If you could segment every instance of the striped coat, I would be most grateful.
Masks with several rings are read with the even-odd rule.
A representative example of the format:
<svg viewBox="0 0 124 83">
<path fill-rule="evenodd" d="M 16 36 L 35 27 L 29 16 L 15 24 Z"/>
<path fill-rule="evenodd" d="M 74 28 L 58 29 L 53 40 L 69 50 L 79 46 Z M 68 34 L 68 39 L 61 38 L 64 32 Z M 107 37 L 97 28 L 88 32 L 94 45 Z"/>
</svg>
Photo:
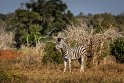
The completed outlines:
<svg viewBox="0 0 124 83">
<path fill-rule="evenodd" d="M 72 59 L 77 60 L 78 60 L 81 65 L 81 67 L 80 71 L 84 71 L 84 59 L 87 54 L 87 52 L 84 46 L 75 47 L 75 48 L 70 47 L 66 44 L 62 38 L 58 38 L 56 43 L 56 47 L 57 49 L 61 49 L 62 54 L 64 61 L 64 73 L 66 70 L 67 62 L 69 62 L 69 68 L 71 73 L 71 60 L 74 60 Z"/>
</svg>

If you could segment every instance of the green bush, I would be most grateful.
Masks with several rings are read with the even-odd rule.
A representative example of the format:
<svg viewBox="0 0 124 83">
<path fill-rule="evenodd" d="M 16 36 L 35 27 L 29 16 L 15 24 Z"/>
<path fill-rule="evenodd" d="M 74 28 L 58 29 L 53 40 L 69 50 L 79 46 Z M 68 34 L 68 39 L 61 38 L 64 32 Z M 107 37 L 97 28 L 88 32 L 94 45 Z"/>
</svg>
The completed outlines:
<svg viewBox="0 0 124 83">
<path fill-rule="evenodd" d="M 77 46 L 77 41 L 76 40 L 72 40 L 71 42 L 70 40 L 70 46 L 73 47 Z"/>
<path fill-rule="evenodd" d="M 50 63 L 48 62 L 52 63 L 56 63 L 58 64 L 62 63 L 62 58 L 61 51 L 60 53 L 57 49 L 56 51 L 55 44 L 51 42 L 47 42 L 49 43 L 46 43 L 44 50 L 45 54 L 42 61 L 44 62 L 42 63 Z"/>
<path fill-rule="evenodd" d="M 117 61 L 121 63 L 124 63 L 124 38 L 122 37 L 115 39 L 110 45 L 110 50 L 111 54 L 115 56 Z"/>
</svg>

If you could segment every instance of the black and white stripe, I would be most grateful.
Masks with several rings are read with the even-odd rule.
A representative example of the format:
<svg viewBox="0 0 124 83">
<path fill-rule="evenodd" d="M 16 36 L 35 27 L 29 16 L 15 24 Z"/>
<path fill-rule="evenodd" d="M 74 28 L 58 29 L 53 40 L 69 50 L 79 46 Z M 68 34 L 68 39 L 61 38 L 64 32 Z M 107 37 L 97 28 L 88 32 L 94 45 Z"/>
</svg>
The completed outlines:
<svg viewBox="0 0 124 83">
<path fill-rule="evenodd" d="M 66 71 L 67 61 L 69 62 L 69 68 L 71 73 L 71 60 L 74 60 L 72 59 L 77 60 L 78 60 L 81 65 L 81 67 L 80 71 L 84 71 L 84 59 L 87 53 L 87 52 L 84 46 L 75 47 L 75 48 L 70 47 L 66 44 L 62 38 L 58 38 L 56 43 L 56 47 L 57 49 L 61 49 L 62 54 L 64 61 L 64 67 L 65 65 L 64 69 L 64 73 Z"/>
</svg>

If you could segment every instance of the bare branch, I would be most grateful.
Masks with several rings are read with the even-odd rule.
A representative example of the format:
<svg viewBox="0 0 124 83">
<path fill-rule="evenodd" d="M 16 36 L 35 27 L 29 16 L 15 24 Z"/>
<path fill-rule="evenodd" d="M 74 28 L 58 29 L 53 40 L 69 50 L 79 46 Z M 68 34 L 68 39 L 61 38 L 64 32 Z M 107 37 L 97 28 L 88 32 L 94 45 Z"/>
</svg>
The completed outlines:
<svg viewBox="0 0 124 83">
<path fill-rule="evenodd" d="M 39 43 L 40 39 L 44 39 L 48 37 L 53 31 L 54 29 L 55 31 L 56 27 L 52 29 L 46 36 L 42 37 L 41 36 L 38 40 Z"/>
</svg>

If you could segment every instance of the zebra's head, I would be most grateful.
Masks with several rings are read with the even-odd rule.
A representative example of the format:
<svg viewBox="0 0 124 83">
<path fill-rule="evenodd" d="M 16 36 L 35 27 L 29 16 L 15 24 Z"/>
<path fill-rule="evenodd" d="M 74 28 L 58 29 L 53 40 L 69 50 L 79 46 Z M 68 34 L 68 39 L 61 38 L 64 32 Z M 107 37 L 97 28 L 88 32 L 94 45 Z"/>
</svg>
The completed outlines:
<svg viewBox="0 0 124 83">
<path fill-rule="evenodd" d="M 60 49 L 63 48 L 63 42 L 62 44 L 63 38 L 59 38 L 61 37 L 57 38 L 56 45 L 56 49 Z"/>
</svg>

